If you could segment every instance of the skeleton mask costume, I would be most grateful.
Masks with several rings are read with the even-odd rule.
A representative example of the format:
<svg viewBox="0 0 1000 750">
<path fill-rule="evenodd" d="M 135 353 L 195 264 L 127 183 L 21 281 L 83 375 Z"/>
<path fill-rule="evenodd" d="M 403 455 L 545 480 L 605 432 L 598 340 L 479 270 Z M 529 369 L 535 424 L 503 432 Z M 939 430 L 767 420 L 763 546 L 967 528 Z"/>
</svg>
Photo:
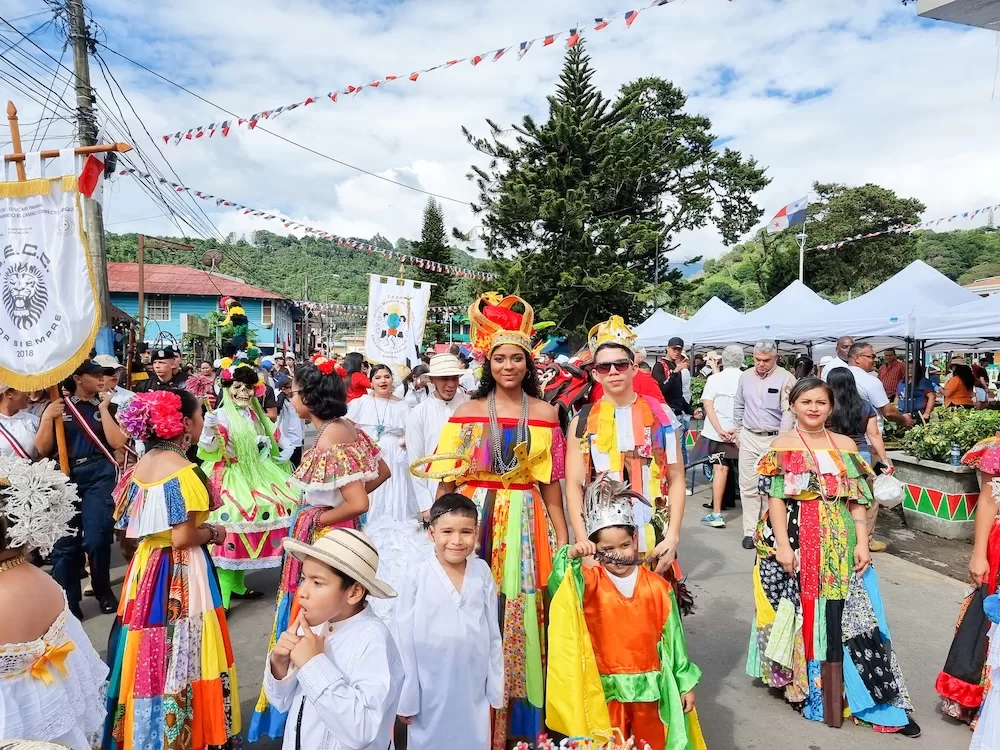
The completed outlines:
<svg viewBox="0 0 1000 750">
<path fill-rule="evenodd" d="M 253 389 L 248 385 L 237 380 L 230 386 L 229 393 L 235 405 L 241 409 L 245 409 L 250 407 L 254 394 Z"/>
</svg>

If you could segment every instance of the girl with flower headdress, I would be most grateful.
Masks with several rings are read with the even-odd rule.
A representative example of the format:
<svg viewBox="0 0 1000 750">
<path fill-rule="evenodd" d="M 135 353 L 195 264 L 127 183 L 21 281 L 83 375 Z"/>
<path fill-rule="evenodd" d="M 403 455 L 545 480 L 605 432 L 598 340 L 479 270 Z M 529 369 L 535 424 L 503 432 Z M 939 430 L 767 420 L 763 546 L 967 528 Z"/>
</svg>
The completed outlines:
<svg viewBox="0 0 1000 750">
<path fill-rule="evenodd" d="M 569 541 L 559 479 L 564 478 L 565 440 L 555 408 L 542 400 L 531 345 L 533 310 L 523 299 L 492 294 L 477 300 L 469 309 L 472 345 L 488 354 L 479 388 L 470 401 L 460 406 L 442 430 L 435 456 L 413 463 L 418 475 L 441 479 L 437 494 L 457 491 L 472 499 L 481 511 L 479 555 L 489 563 L 501 597 L 500 613 L 504 643 L 505 705 L 495 714 L 492 738 L 494 749 L 503 750 L 509 737 L 532 741 L 541 731 L 544 696 L 546 639 L 544 590 L 552 567 L 554 551 Z"/>
<path fill-rule="evenodd" d="M 33 464 L 27 459 L 0 454 L 0 609 L 4 614 L 0 621 L 0 740 L 5 747 L 8 741 L 29 738 L 59 743 L 57 747 L 89 750 L 98 739 L 105 716 L 103 689 L 108 671 L 77 618 L 71 613 L 65 594 L 53 579 L 28 561 L 33 551 L 48 556 L 57 540 L 68 534 L 78 501 L 76 489 L 49 459 Z"/>
<path fill-rule="evenodd" d="M 292 403 L 299 417 L 312 423 L 317 431 L 314 447 L 304 454 L 302 462 L 289 480 L 289 485 L 302 494 L 302 504 L 294 517 L 287 536 L 309 545 L 332 528 L 355 528 L 359 517 L 369 510 L 369 496 L 390 477 L 390 470 L 382 459 L 378 445 L 348 418 L 347 389 L 335 362 L 317 354 L 311 361 L 298 366 L 295 371 L 292 392 Z M 275 618 L 268 650 L 272 649 L 280 636 L 299 615 L 297 593 L 302 563 L 292 555 L 285 555 L 279 587 Z M 283 737 L 287 715 L 270 704 L 262 687 L 248 732 L 248 740 L 252 743 L 265 736 L 277 739 Z"/>
<path fill-rule="evenodd" d="M 212 554 L 218 568 L 224 607 L 228 609 L 232 599 L 259 599 L 263 594 L 247 588 L 244 581 L 245 571 L 279 567 L 282 559 L 282 542 L 298 504 L 297 495 L 287 485 L 290 472 L 288 461 L 295 447 L 275 434 L 274 424 L 263 411 L 259 399 L 264 394 L 264 386 L 257 369 L 243 362 L 236 362 L 222 371 L 220 379 L 224 394 L 221 406 L 206 414 L 199 442 L 199 456 L 204 462 L 202 467 L 221 496 L 222 506 L 212 513 L 212 522 L 224 525 L 229 532 L 224 542 L 213 547 Z"/>
<path fill-rule="evenodd" d="M 146 444 L 146 453 L 116 489 L 115 527 L 139 543 L 125 576 L 118 613 L 109 639 L 108 660 L 111 670 L 107 693 L 107 720 L 101 745 L 104 750 L 126 750 L 157 747 L 231 748 L 240 731 L 239 697 L 235 667 L 220 587 L 210 549 L 227 538 L 226 528 L 209 523 L 210 514 L 220 506 L 220 498 L 205 474 L 185 457 L 188 446 L 202 433 L 203 419 L 200 401 L 187 390 L 166 390 L 137 394 L 119 416 L 123 431 Z"/>
</svg>

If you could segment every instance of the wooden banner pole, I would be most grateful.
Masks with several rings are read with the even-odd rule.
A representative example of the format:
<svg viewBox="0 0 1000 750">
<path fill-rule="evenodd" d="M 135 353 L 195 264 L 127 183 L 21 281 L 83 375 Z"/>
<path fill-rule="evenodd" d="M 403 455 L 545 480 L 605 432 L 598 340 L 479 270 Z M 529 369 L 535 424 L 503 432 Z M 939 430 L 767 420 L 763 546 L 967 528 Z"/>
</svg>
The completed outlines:
<svg viewBox="0 0 1000 750">
<path fill-rule="evenodd" d="M 26 181 L 25 162 L 25 154 L 23 154 L 16 108 L 12 101 L 8 101 L 7 108 L 7 117 L 10 128 L 12 148 L 15 153 L 5 155 L 4 161 L 15 163 L 18 181 Z M 68 476 L 70 472 L 70 468 L 65 426 L 60 418 L 55 425 L 55 432 L 61 470 Z M 132 149 L 128 144 L 108 144 L 99 146 L 84 147 L 75 149 L 75 154 L 105 153 L 115 151 L 124 153 Z M 49 396 L 53 402 L 63 397 L 57 383 L 49 387 Z M 60 154 L 59 150 L 42 151 L 40 156 L 44 159 L 56 158 Z"/>
</svg>

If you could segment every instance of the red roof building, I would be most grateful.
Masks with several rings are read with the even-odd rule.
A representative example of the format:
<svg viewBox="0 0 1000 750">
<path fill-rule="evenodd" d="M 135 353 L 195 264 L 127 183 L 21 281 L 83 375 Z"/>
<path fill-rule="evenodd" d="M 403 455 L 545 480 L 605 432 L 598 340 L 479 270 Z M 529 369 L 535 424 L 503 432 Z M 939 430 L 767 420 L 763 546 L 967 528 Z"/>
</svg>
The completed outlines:
<svg viewBox="0 0 1000 750">
<path fill-rule="evenodd" d="M 145 263 L 144 268 L 144 294 L 205 296 L 218 297 L 229 296 L 238 298 L 285 300 L 285 296 L 263 288 L 253 286 L 233 277 L 187 266 Z M 113 293 L 139 293 L 139 264 L 112 262 L 107 264 L 108 272 L 109 291 Z"/>
</svg>

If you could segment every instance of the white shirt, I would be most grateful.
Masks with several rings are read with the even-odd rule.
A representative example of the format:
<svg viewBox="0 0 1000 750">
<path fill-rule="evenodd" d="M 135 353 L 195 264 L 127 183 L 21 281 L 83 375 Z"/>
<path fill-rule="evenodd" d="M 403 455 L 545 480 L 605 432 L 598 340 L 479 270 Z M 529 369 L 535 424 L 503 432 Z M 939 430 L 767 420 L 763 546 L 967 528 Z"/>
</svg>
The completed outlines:
<svg viewBox="0 0 1000 750">
<path fill-rule="evenodd" d="M 829 373 L 830 372 L 835 369 L 845 367 L 849 367 L 849 365 L 838 357 L 834 357 L 830 363 L 825 366 L 821 375 L 821 380 L 826 381 Z"/>
<path fill-rule="evenodd" d="M 299 448 L 303 446 L 304 442 L 304 424 L 303 419 L 299 418 L 290 399 L 285 399 L 279 412 L 276 427 L 279 431 L 280 435 L 294 448 Z"/>
<path fill-rule="evenodd" d="M 633 566 L 631 573 L 624 577 L 620 577 L 613 574 L 606 570 L 604 571 L 608 577 L 621 594 L 626 598 L 630 598 L 633 596 L 637 580 L 638 570 L 638 566 Z"/>
<path fill-rule="evenodd" d="M 685 401 L 690 405 L 692 397 L 691 386 L 691 373 L 689 367 L 681 371 L 682 389 L 682 394 Z"/>
<path fill-rule="evenodd" d="M 411 464 L 422 458 L 432 455 L 436 449 L 442 429 L 458 408 L 469 400 L 469 396 L 459 389 L 453 399 L 447 403 L 435 395 L 426 399 L 411 411 L 406 423 L 405 438 L 408 459 Z M 438 484 L 437 480 L 411 477 L 418 507 L 421 512 L 429 510 L 434 501 Z"/>
<path fill-rule="evenodd" d="M 40 418 L 27 411 L 21 411 L 12 416 L 0 415 L 0 423 L 10 438 L 14 439 L 24 452 L 32 459 L 37 458 L 37 454 L 34 441 L 40 425 Z M 10 441 L 7 434 L 0 433 L 0 455 L 7 456 L 15 456 L 19 455 Z"/>
<path fill-rule="evenodd" d="M 870 373 L 855 365 L 847 366 L 854 376 L 856 385 L 861 398 L 877 410 L 886 406 L 889 402 L 884 386 L 874 373 Z"/>
<path fill-rule="evenodd" d="M 736 394 L 739 388 L 742 371 L 737 367 L 725 369 L 708 377 L 704 389 L 702 397 L 703 402 L 711 401 L 719 423 L 724 432 L 732 431 L 735 427 L 734 411 Z M 722 443 L 722 438 L 715 429 L 711 421 L 706 417 L 701 433 L 707 438 Z"/>
<path fill-rule="evenodd" d="M 459 381 L 459 386 L 467 393 L 472 394 L 478 389 L 478 380 L 471 368 L 465 370 Z"/>
<path fill-rule="evenodd" d="M 302 709 L 301 742 L 302 750 L 387 750 L 391 741 L 404 674 L 400 654 L 387 627 L 367 605 L 361 612 L 338 624 L 325 623 L 311 628 L 316 635 L 326 630 L 325 653 L 310 659 L 300 670 L 291 665 L 284 679 L 278 680 L 272 675 L 269 654 L 266 661 L 263 685 L 268 700 L 276 710 L 288 713 L 283 740 L 283 750 L 294 750 L 299 713 Z"/>
<path fill-rule="evenodd" d="M 468 561 L 459 592 L 435 556 L 417 565 L 401 588 L 393 624 L 393 634 L 399 646 L 406 675 L 397 711 L 399 715 L 416 717 L 408 729 L 408 750 L 442 750 L 449 748 L 468 750 L 490 750 L 490 707 L 502 708 L 504 698 L 504 668 L 503 643 L 499 626 L 497 589 L 488 564 L 474 555 Z"/>
</svg>

